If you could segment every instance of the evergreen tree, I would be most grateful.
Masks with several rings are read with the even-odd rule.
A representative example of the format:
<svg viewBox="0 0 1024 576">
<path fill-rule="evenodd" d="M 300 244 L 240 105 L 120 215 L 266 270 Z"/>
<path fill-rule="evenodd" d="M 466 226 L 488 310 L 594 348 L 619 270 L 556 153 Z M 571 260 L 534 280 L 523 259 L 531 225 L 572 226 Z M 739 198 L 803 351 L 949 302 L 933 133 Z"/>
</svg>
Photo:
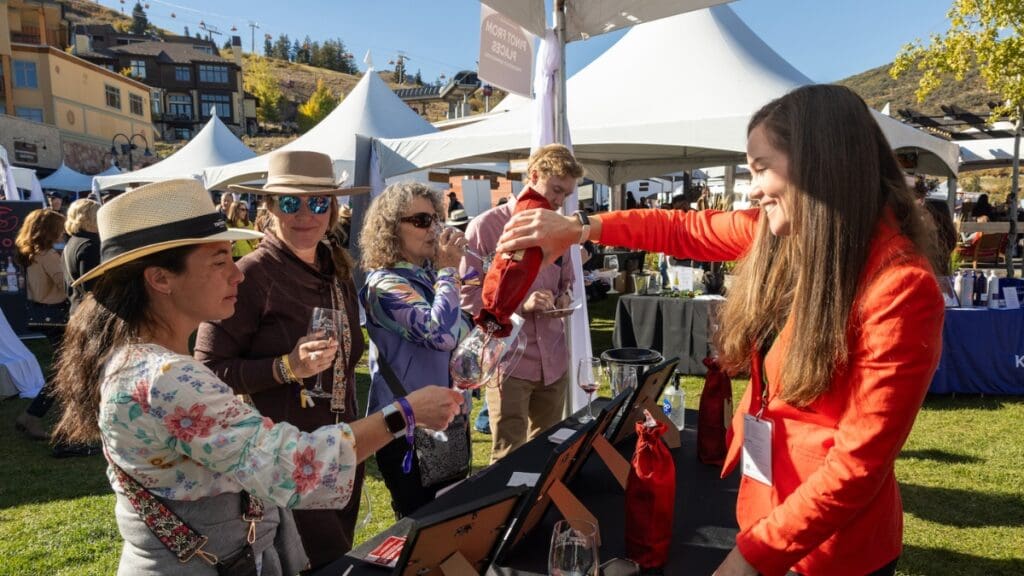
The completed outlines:
<svg viewBox="0 0 1024 576">
<path fill-rule="evenodd" d="M 317 80 L 317 85 L 315 90 L 304 104 L 299 105 L 297 113 L 297 120 L 300 132 L 306 132 L 326 117 L 339 103 L 339 99 L 334 96 L 321 78 Z"/>
<path fill-rule="evenodd" d="M 271 36 L 268 34 L 264 36 L 264 56 L 269 58 L 274 56 L 274 47 Z"/>
<path fill-rule="evenodd" d="M 248 59 L 243 76 L 244 90 L 254 95 L 258 99 L 257 118 L 259 122 L 277 122 L 280 118 L 280 112 L 279 108 L 282 97 L 281 90 L 277 80 L 272 74 L 269 60 L 254 55 Z"/>
<path fill-rule="evenodd" d="M 421 75 L 421 71 L 418 69 L 414 77 L 413 78 L 413 82 L 418 86 L 422 86 L 423 84 L 423 80 Z"/>
<path fill-rule="evenodd" d="M 133 34 L 145 34 L 149 26 L 148 19 L 141 2 L 137 2 L 134 7 L 132 13 L 132 25 L 131 30 Z"/>
<path fill-rule="evenodd" d="M 309 61 L 310 65 L 319 67 L 323 67 L 322 64 L 321 47 L 319 41 L 314 41 L 310 44 L 309 51 Z"/>
<path fill-rule="evenodd" d="M 274 57 L 282 60 L 289 61 L 291 60 L 291 42 L 288 36 L 282 33 L 278 38 L 274 45 Z"/>
<path fill-rule="evenodd" d="M 303 55 L 302 56 L 303 51 L 298 39 L 295 39 L 292 45 L 291 51 L 291 57 L 294 62 L 301 62 Z"/>
<path fill-rule="evenodd" d="M 188 27 L 187 24 L 184 28 L 184 36 L 187 37 L 191 37 L 191 35 Z"/>
</svg>

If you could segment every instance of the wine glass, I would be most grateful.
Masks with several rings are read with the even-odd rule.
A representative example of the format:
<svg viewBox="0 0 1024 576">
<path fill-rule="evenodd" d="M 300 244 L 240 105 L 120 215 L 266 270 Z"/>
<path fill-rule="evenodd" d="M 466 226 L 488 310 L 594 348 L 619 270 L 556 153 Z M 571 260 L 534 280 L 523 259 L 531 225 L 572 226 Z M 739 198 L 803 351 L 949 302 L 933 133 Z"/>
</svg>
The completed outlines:
<svg viewBox="0 0 1024 576">
<path fill-rule="evenodd" d="M 593 420 L 594 416 L 592 412 L 592 396 L 599 386 L 597 378 L 601 371 L 601 363 L 600 359 L 594 357 L 580 358 L 577 373 L 577 381 L 580 388 L 587 393 L 588 398 L 587 409 L 587 414 L 580 416 L 578 419 L 582 425 Z"/>
<path fill-rule="evenodd" d="M 486 274 L 493 260 L 493 255 L 485 257 L 467 245 L 463 247 L 463 252 L 480 260 L 484 269 L 482 273 Z M 444 229 L 448 229 L 465 234 L 462 230 L 456 227 L 445 224 L 440 221 L 435 221 L 433 228 L 434 234 L 438 238 Z"/>
<path fill-rule="evenodd" d="M 314 307 L 312 315 L 308 335 L 323 339 L 338 341 L 338 329 L 340 325 L 340 311 L 329 308 Z M 315 387 L 307 393 L 312 397 L 321 398 L 330 398 L 332 393 L 324 390 L 322 386 L 322 372 L 317 374 L 317 381 Z"/>
<path fill-rule="evenodd" d="M 617 278 L 617 273 L 619 269 L 619 261 L 617 255 L 606 255 L 604 258 L 604 268 L 617 272 L 616 275 L 610 278 L 611 286 L 610 290 L 607 292 L 610 294 L 616 294 L 618 293 L 615 287 L 615 281 Z"/>
<path fill-rule="evenodd" d="M 549 553 L 548 572 L 550 576 L 588 576 L 598 563 L 597 528 L 593 523 L 583 520 L 574 521 L 576 528 L 567 520 L 562 520 L 557 522 L 553 530 Z"/>
</svg>

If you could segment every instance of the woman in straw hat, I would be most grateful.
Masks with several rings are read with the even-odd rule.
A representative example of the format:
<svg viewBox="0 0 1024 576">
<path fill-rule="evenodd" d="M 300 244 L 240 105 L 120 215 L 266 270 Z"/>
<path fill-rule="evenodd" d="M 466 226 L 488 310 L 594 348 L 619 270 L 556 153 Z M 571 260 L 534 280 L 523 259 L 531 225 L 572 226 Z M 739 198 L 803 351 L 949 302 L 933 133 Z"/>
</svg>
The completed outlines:
<svg viewBox="0 0 1024 576">
<path fill-rule="evenodd" d="M 276 420 L 286 421 L 307 432 L 334 422 L 352 422 L 357 416 L 354 369 L 365 348 L 359 325 L 358 307 L 348 254 L 341 246 L 327 242 L 324 236 L 337 219 L 339 207 L 334 195 L 353 193 L 337 185 L 330 157 L 316 152 L 275 152 L 270 159 L 264 188 L 232 187 L 238 190 L 263 194 L 272 221 L 258 249 L 238 262 L 247 279 L 239 286 L 236 315 L 201 324 L 196 343 L 196 356 L 240 394 L 248 394 L 260 412 Z M 353 497 L 345 510 L 305 510 L 295 513 L 296 522 L 314 568 L 329 563 L 351 549 L 364 470 L 360 467 L 354 476 Z M 314 307 L 338 310 L 336 339 L 308 335 Z M 315 346 L 311 354 L 302 354 L 303 346 Z M 315 396 L 318 383 L 326 397 Z"/>
<path fill-rule="evenodd" d="M 274 421 L 238 399 L 216 375 L 188 354 L 188 338 L 202 321 L 231 317 L 243 276 L 230 257 L 230 241 L 259 238 L 257 231 L 230 230 L 201 185 L 190 179 L 145 185 L 104 205 L 98 213 L 102 263 L 76 282 L 96 282 L 69 322 L 55 390 L 65 409 L 55 433 L 79 443 L 100 438 L 109 463 L 108 476 L 117 497 L 115 513 L 124 542 L 119 575 L 217 574 L 224 566 L 259 565 L 263 576 L 294 574 L 308 564 L 286 508 L 341 508 L 351 498 L 357 464 L 394 438 L 392 430 L 404 426 L 403 413 L 407 408 L 416 421 L 432 428 L 445 427 L 459 408 L 460 395 L 435 386 L 409 395 L 401 409 L 393 407 L 354 422 L 328 425 L 303 435 L 294 425 Z M 300 347 L 301 363 L 306 366 L 312 353 L 327 354 L 333 345 L 309 341 Z"/>
</svg>

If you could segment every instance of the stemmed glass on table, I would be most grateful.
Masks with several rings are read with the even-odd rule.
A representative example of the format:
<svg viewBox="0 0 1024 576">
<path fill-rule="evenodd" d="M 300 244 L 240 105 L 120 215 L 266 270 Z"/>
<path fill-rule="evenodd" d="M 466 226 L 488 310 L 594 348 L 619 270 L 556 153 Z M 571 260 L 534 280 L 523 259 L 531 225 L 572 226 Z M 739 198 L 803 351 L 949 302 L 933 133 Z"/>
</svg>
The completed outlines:
<svg viewBox="0 0 1024 576">
<path fill-rule="evenodd" d="M 314 307 L 312 315 L 308 335 L 323 339 L 338 341 L 338 331 L 340 323 L 340 317 L 341 311 L 329 308 Z M 324 390 L 322 386 L 322 372 L 317 374 L 317 381 L 315 386 L 312 390 L 308 392 L 309 396 L 319 398 L 330 398 L 332 393 Z"/>
<path fill-rule="evenodd" d="M 575 521 L 576 528 L 567 520 L 561 520 L 556 523 L 553 531 L 549 553 L 548 572 L 550 576 L 589 576 L 598 564 L 597 528 L 593 523 L 582 520 Z"/>
<path fill-rule="evenodd" d="M 580 358 L 577 370 L 577 380 L 579 387 L 588 395 L 587 414 L 580 416 L 578 419 L 581 424 L 587 423 L 593 420 L 594 416 L 592 412 L 592 395 L 599 387 L 598 378 L 602 372 L 601 362 L 598 357 Z"/>
<path fill-rule="evenodd" d="M 615 287 L 615 281 L 618 275 L 619 265 L 619 261 L 617 255 L 606 255 L 604 258 L 604 268 L 617 272 L 616 274 L 610 278 L 611 287 L 608 293 L 611 294 L 616 294 L 618 293 Z"/>
</svg>

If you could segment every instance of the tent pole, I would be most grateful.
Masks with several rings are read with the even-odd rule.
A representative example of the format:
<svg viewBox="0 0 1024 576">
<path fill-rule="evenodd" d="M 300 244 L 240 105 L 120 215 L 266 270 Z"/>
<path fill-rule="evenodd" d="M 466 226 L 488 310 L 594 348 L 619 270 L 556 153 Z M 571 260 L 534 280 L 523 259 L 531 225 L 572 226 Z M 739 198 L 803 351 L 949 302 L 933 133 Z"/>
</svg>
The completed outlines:
<svg viewBox="0 0 1024 576">
<path fill-rule="evenodd" d="M 553 22 L 556 39 L 558 43 L 559 63 L 557 74 L 557 80 L 555 84 L 555 104 L 553 111 L 554 130 L 553 131 L 555 143 L 566 144 L 567 140 L 565 132 L 566 102 L 565 43 L 565 0 L 555 0 L 553 8 Z"/>
</svg>

